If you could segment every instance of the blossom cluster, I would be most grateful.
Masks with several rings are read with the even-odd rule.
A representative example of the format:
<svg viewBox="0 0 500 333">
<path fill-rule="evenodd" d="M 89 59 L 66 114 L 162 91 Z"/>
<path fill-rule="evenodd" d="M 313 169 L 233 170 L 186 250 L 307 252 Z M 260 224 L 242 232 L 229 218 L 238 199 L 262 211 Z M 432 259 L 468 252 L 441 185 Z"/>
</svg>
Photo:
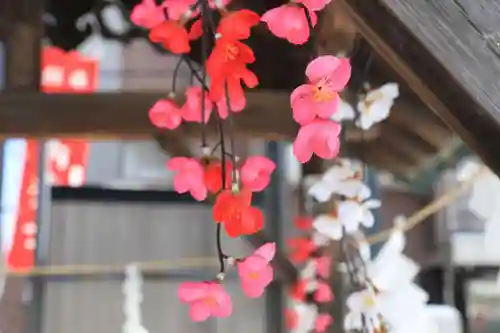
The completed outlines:
<svg viewBox="0 0 500 333">
<path fill-rule="evenodd" d="M 236 267 L 244 294 L 251 298 L 262 296 L 265 288 L 273 279 L 273 271 L 270 263 L 276 251 L 274 243 L 266 243 L 249 257 L 237 259 L 224 253 L 221 242 L 221 232 L 225 231 L 229 238 L 255 234 L 263 228 L 263 213 L 252 204 L 252 194 L 266 189 L 276 165 L 264 156 L 251 156 L 241 161 L 235 152 L 233 138 L 230 131 L 229 152 L 224 128 L 231 128 L 232 114 L 242 111 L 246 105 L 245 88 L 255 88 L 259 82 L 258 77 L 247 67 L 256 61 L 253 50 L 244 43 L 250 36 L 252 28 L 263 22 L 274 35 L 297 45 L 304 44 L 309 40 L 317 21 L 317 12 L 324 8 L 330 0 L 293 0 L 261 15 L 247 9 L 231 10 L 227 8 L 232 0 L 164 0 L 160 5 L 154 0 L 143 0 L 131 12 L 132 22 L 148 31 L 149 39 L 174 54 L 187 64 L 198 83 L 187 88 L 184 93 L 185 103 L 178 105 L 175 93 L 175 72 L 172 84 L 172 91 L 152 106 L 148 113 L 151 123 L 160 130 L 175 130 L 183 123 L 198 123 L 201 127 L 201 156 L 175 156 L 168 161 L 167 168 L 174 172 L 174 190 L 180 194 L 189 193 L 196 201 L 213 200 L 212 216 L 216 226 L 217 253 L 221 270 L 212 281 L 184 282 L 179 289 L 179 299 L 190 305 L 190 316 L 193 321 L 203 321 L 210 317 L 228 317 L 232 311 L 231 299 L 222 284 L 228 267 Z M 307 83 L 297 88 L 291 95 L 293 117 L 301 126 L 294 144 L 294 152 L 299 162 L 306 163 L 314 153 L 323 158 L 332 158 L 338 155 L 340 125 L 329 118 L 338 110 L 340 92 L 348 83 L 351 71 L 349 60 L 323 55 L 313 60 L 306 68 Z M 220 139 L 216 147 L 208 147 L 204 125 L 210 121 L 217 122 Z M 187 55 L 191 50 L 191 41 L 202 39 L 202 62 L 197 70 Z M 333 296 L 327 284 L 318 284 L 315 299 L 321 302 L 330 301 Z M 318 257 L 316 265 L 320 276 L 327 277 L 326 261 Z M 221 16 L 216 25 L 214 15 Z M 222 125 L 227 118 L 228 124 Z"/>
<path fill-rule="evenodd" d="M 189 314 L 192 320 L 196 322 L 203 321 L 210 317 L 223 318 L 231 315 L 233 307 L 231 299 L 229 295 L 220 283 L 225 276 L 221 272 L 214 281 L 191 282 L 185 282 L 181 284 L 178 290 L 179 299 L 183 302 L 189 304 L 190 308 Z M 275 243 L 266 243 L 258 249 L 251 255 L 243 259 L 225 258 L 231 266 L 236 266 L 241 283 L 242 290 L 247 297 L 252 298 L 257 298 L 263 295 L 265 289 L 273 280 L 273 270 L 269 263 L 273 258 L 275 254 Z"/>
<path fill-rule="evenodd" d="M 349 296 L 347 300 L 348 312 L 344 320 L 344 326 L 347 331 L 357 331 L 362 330 L 375 333 L 380 332 L 420 332 L 429 331 L 433 324 L 426 312 L 426 306 L 428 299 L 428 294 L 414 283 L 414 279 L 418 273 L 420 268 L 416 263 L 403 254 L 405 242 L 404 232 L 401 227 L 405 219 L 397 218 L 395 226 L 390 237 L 373 260 L 369 251 L 365 252 L 362 258 L 364 266 L 363 274 L 359 278 L 358 289 Z M 358 245 L 363 247 L 363 243 Z"/>
<path fill-rule="evenodd" d="M 371 193 L 369 188 L 363 181 L 363 170 L 360 164 L 347 159 L 337 159 L 334 163 L 308 191 L 308 195 L 320 203 L 331 202 L 331 212 L 313 217 L 298 217 L 295 221 L 296 227 L 304 233 L 300 236 L 289 239 L 288 244 L 290 248 L 290 259 L 301 267 L 299 281 L 292 289 L 289 295 L 290 304 L 286 313 L 288 328 L 298 333 L 313 331 L 322 332 L 332 323 L 333 319 L 330 314 L 322 312 L 322 304 L 327 303 L 333 300 L 333 294 L 330 288 L 330 277 L 332 260 L 328 246 L 333 241 L 338 241 L 347 236 L 357 234 L 360 226 L 371 227 L 374 223 L 374 219 L 371 209 L 380 207 L 380 201 L 370 198 Z"/>
<path fill-rule="evenodd" d="M 366 92 L 357 96 L 357 102 L 352 105 L 341 99 L 338 110 L 339 111 L 332 115 L 331 119 L 338 122 L 347 121 L 353 121 L 356 126 L 363 130 L 368 130 L 374 125 L 381 122 L 389 117 L 392 108 L 396 99 L 399 95 L 399 85 L 396 83 L 387 83 L 377 88 L 371 89 L 368 84 L 365 86 Z"/>
<path fill-rule="evenodd" d="M 362 166 L 346 159 L 339 159 L 333 166 L 322 175 L 322 178 L 309 189 L 308 193 L 319 202 L 325 202 L 331 200 L 333 195 L 336 198 L 330 212 L 318 216 L 314 219 L 313 226 L 317 231 L 331 239 L 336 241 L 340 240 L 345 233 L 352 235 L 358 232 L 361 226 L 368 228 L 373 227 L 375 219 L 372 210 L 380 207 L 381 204 L 379 200 L 371 198 L 371 190 L 363 181 L 363 173 Z"/>
<path fill-rule="evenodd" d="M 432 324 L 425 311 L 428 295 L 413 282 L 420 268 L 410 259 L 403 254 L 405 244 L 404 227 L 406 220 L 402 217 L 398 217 L 390 237 L 373 260 L 369 246 L 360 227 L 369 228 L 374 225 L 374 218 L 371 210 L 380 206 L 380 201 L 370 198 L 371 194 L 368 186 L 363 183 L 362 165 L 346 159 L 337 159 L 334 165 L 323 174 L 319 180 L 308 189 L 308 194 L 318 202 L 329 203 L 332 211 L 309 218 L 300 218 L 296 220 L 297 227 L 308 232 L 305 237 L 289 240 L 292 247 L 291 258 L 300 263 L 306 263 L 301 270 L 301 280 L 290 296 L 291 306 L 287 313 L 290 327 L 299 333 L 315 330 L 321 332 L 325 318 L 325 314 L 320 313 L 320 302 L 315 298 L 313 304 L 305 302 L 296 296 L 305 288 L 315 295 L 322 289 L 323 265 L 324 260 L 331 261 L 325 248 L 331 241 L 339 241 L 341 261 L 337 267 L 346 273 L 354 290 L 347 299 L 346 303 L 348 312 L 344 319 L 344 327 L 346 331 L 360 331 L 374 333 L 401 332 L 417 332 L 429 330 Z"/>
<path fill-rule="evenodd" d="M 312 229 L 313 219 L 305 216 L 295 218 L 295 227 L 302 232 L 300 236 L 288 239 L 288 246 L 290 250 L 289 256 L 292 262 L 302 267 L 298 282 L 289 290 L 289 304 L 285 312 L 286 324 L 289 330 L 295 332 L 306 332 L 314 330 L 319 333 L 324 332 L 333 321 L 333 317 L 327 312 L 321 311 L 319 307 L 321 305 L 331 303 L 334 299 L 334 295 L 329 282 L 332 264 L 332 259 L 326 252 L 327 239 Z"/>
</svg>

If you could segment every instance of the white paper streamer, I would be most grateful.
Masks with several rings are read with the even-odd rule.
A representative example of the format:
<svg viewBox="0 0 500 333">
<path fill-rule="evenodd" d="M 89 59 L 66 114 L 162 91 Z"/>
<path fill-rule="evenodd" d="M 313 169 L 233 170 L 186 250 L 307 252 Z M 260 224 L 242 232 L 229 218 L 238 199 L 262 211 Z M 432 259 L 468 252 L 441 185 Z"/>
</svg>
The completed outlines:
<svg viewBox="0 0 500 333">
<path fill-rule="evenodd" d="M 143 284 L 142 274 L 136 264 L 128 264 L 125 269 L 125 279 L 122 288 L 124 302 L 123 306 L 125 321 L 122 327 L 122 333 L 148 333 L 148 331 L 142 324 L 141 304 L 143 300 L 142 288 Z"/>
</svg>

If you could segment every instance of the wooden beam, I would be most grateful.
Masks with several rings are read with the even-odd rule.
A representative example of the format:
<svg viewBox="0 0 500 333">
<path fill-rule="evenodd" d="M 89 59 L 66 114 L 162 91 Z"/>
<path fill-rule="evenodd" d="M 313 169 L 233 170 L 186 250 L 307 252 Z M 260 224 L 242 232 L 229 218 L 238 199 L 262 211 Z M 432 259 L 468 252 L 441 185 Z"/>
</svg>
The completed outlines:
<svg viewBox="0 0 500 333">
<path fill-rule="evenodd" d="M 423 158 L 415 149 L 415 148 L 408 145 L 404 137 L 396 137 L 384 136 L 377 140 L 377 146 L 381 149 L 380 153 L 383 154 L 383 151 L 391 151 L 395 153 L 402 161 L 411 165 L 417 166 L 421 163 Z"/>
<path fill-rule="evenodd" d="M 400 158 L 399 154 L 385 147 L 377 141 L 374 141 L 364 145 L 349 145 L 348 156 L 354 156 L 369 165 L 382 170 L 386 170 L 397 176 L 403 176 L 412 171 L 415 166 L 408 162 Z"/>
<path fill-rule="evenodd" d="M 153 136 L 155 140 L 158 144 L 161 149 L 170 156 L 186 156 L 184 157 L 197 156 L 191 149 L 189 145 L 189 141 L 184 137 L 182 131 L 163 131 L 155 134 Z"/>
<path fill-rule="evenodd" d="M 316 28 L 316 46 L 320 54 L 331 54 L 335 55 L 340 54 L 350 54 L 354 46 L 357 35 L 355 26 L 350 18 L 334 0 L 321 12 L 321 19 L 319 23 L 319 27 Z"/>
<path fill-rule="evenodd" d="M 122 138 L 126 139 L 147 138 L 158 133 L 157 129 L 152 126 L 148 118 L 148 110 L 157 100 L 166 96 L 166 92 L 138 93 L 102 93 L 78 95 L 55 95 L 20 93 L 0 93 L 0 137 L 83 137 L 105 139 L 113 139 Z M 269 140 L 293 140 L 297 133 L 299 127 L 292 117 L 289 101 L 289 93 L 284 92 L 252 90 L 247 92 L 247 108 L 242 112 L 234 115 L 234 132 L 237 136 L 245 138 L 263 138 Z M 201 129 L 200 124 L 187 123 L 182 125 L 174 131 L 176 137 L 199 137 Z M 208 134 L 212 135 L 218 132 L 215 120 L 208 123 Z M 347 135 L 352 136 L 351 132 L 357 129 L 348 129 Z M 184 103 L 181 95 L 178 100 L 179 104 Z"/>
<path fill-rule="evenodd" d="M 389 123 L 397 125 L 411 132 L 414 132 L 424 140 L 437 149 L 441 148 L 453 135 L 453 132 L 440 122 L 436 122 L 433 118 L 429 116 L 430 111 L 424 107 L 419 107 L 404 100 L 398 100 L 395 104 L 388 120 Z"/>
<path fill-rule="evenodd" d="M 43 137 L 66 136 L 76 137 L 80 136 L 102 138 L 133 138 L 150 136 L 158 131 L 150 124 L 147 113 L 149 108 L 153 105 L 155 101 L 166 96 L 166 91 L 155 93 L 103 93 L 84 95 L 53 95 L 14 93 L 0 94 L 0 136 L 7 137 Z M 280 93 L 256 91 L 247 92 L 247 107 L 242 113 L 234 115 L 235 125 L 235 133 L 241 136 L 260 137 L 272 140 L 293 138 L 298 130 L 298 125 L 292 120 L 288 93 Z M 199 136 L 200 130 L 200 124 L 185 124 L 179 129 L 189 136 Z M 215 134 L 216 128 L 215 123 L 211 122 L 208 129 Z M 183 102 L 181 97 L 178 102 Z"/>
<path fill-rule="evenodd" d="M 498 17 L 500 17 L 500 4 L 495 0 L 382 0 L 376 1 L 354 0 L 339 0 L 357 26 L 359 31 L 370 45 L 401 78 L 413 89 L 416 94 L 428 107 L 442 118 L 449 127 L 458 133 L 467 145 L 477 152 L 490 168 L 500 175 L 500 156 L 497 152 L 496 142 L 500 141 L 500 50 L 498 40 Z"/>
<path fill-rule="evenodd" d="M 436 150 L 424 140 L 417 136 L 412 132 L 401 128 L 394 125 L 389 122 L 382 123 L 382 134 L 379 139 L 388 143 L 392 147 L 398 151 L 401 151 L 410 156 L 416 162 L 420 163 L 432 155 L 436 154 Z"/>
</svg>

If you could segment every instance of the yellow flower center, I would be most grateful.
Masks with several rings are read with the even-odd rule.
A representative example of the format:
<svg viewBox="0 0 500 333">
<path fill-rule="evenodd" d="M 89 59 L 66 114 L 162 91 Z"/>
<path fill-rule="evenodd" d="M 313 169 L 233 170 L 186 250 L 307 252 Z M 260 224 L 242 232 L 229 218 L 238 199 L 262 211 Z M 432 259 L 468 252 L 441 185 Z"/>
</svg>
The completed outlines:
<svg viewBox="0 0 500 333">
<path fill-rule="evenodd" d="M 218 302 L 217 301 L 214 296 L 209 296 L 207 297 L 202 301 L 206 304 L 209 305 L 214 305 Z"/>
<path fill-rule="evenodd" d="M 316 102 L 328 102 L 332 100 L 336 97 L 337 93 L 336 92 L 331 90 L 327 85 L 328 85 L 327 79 L 324 79 L 319 82 L 313 87 L 313 95 L 314 93 L 313 100 Z"/>
<path fill-rule="evenodd" d="M 224 60 L 226 61 L 230 61 L 234 60 L 238 57 L 239 53 L 239 51 L 238 47 L 234 44 L 226 44 L 225 47 Z"/>
<path fill-rule="evenodd" d="M 253 273 L 249 273 L 248 276 L 250 279 L 254 280 L 259 278 L 259 273 L 257 272 L 251 272 Z"/>
<path fill-rule="evenodd" d="M 378 91 L 374 93 L 368 98 L 365 98 L 363 101 L 363 112 L 368 113 L 371 111 L 371 108 L 375 102 L 377 102 L 383 99 L 384 99 L 384 94 L 379 91 Z"/>
<path fill-rule="evenodd" d="M 363 299 L 363 303 L 365 307 L 370 307 L 374 306 L 375 302 L 374 298 L 370 295 L 364 295 Z"/>
</svg>

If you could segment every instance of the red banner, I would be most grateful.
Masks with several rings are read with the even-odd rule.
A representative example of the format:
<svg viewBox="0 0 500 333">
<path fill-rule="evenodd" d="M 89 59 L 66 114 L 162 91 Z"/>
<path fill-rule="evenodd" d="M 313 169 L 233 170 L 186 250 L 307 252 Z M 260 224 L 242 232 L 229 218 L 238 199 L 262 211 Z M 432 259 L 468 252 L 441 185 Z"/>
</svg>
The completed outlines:
<svg viewBox="0 0 500 333">
<path fill-rule="evenodd" d="M 39 148 L 36 140 L 27 140 L 23 174 L 19 197 L 19 204 L 13 242 L 8 257 L 9 269 L 28 269 L 33 266 L 35 256 L 37 227 L 36 222 L 38 190 L 38 166 Z M 93 93 L 97 90 L 99 64 L 97 60 L 84 58 L 76 51 L 67 53 L 59 49 L 50 47 L 44 49 L 42 55 L 42 90 L 46 93 Z M 48 178 L 51 184 L 57 186 L 82 186 L 85 182 L 85 178 L 89 146 L 88 141 L 83 139 L 54 139 L 49 141 L 46 147 L 47 153 L 47 166 Z"/>
</svg>

